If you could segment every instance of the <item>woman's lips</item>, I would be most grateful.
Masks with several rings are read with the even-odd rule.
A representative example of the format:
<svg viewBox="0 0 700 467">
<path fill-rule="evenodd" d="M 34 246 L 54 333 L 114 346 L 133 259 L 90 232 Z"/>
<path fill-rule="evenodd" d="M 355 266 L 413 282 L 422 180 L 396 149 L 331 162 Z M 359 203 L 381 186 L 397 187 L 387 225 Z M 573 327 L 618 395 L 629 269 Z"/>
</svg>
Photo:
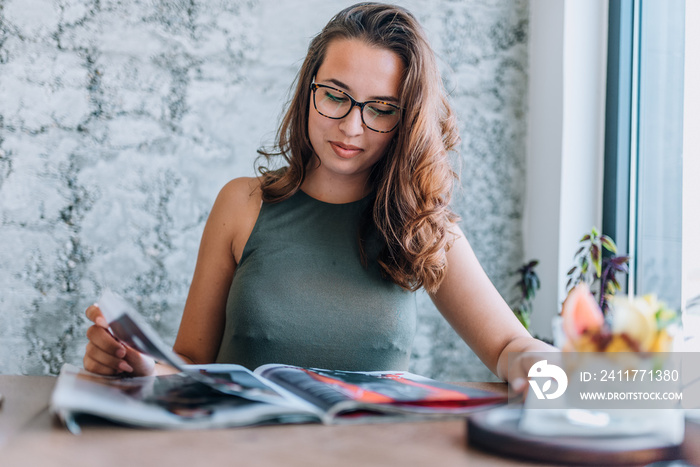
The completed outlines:
<svg viewBox="0 0 700 467">
<path fill-rule="evenodd" d="M 352 158 L 359 154 L 362 150 L 361 148 L 354 146 L 335 141 L 331 141 L 330 144 L 335 153 L 340 157 L 345 159 Z"/>
</svg>

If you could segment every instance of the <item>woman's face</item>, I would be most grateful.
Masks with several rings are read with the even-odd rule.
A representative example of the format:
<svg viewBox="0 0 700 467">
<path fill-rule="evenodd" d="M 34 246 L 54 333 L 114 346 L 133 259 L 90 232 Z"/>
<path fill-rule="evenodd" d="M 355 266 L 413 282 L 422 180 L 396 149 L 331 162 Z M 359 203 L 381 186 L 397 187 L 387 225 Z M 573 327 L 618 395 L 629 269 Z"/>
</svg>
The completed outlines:
<svg viewBox="0 0 700 467">
<path fill-rule="evenodd" d="M 309 137 L 315 153 L 320 161 L 320 166 L 312 165 L 311 169 L 319 175 L 334 177 L 340 182 L 351 179 L 366 181 L 372 167 L 385 153 L 397 130 L 386 133 L 379 133 L 368 128 L 363 124 L 360 107 L 356 106 L 343 119 L 331 119 L 319 114 L 315 109 L 312 95 L 309 102 L 310 107 L 308 125 Z M 342 90 L 359 102 L 378 100 L 399 104 L 399 92 L 404 66 L 399 56 L 390 50 L 371 46 L 358 39 L 337 39 L 328 44 L 324 60 L 317 72 L 315 82 Z M 316 92 L 320 95 L 322 87 Z"/>
</svg>

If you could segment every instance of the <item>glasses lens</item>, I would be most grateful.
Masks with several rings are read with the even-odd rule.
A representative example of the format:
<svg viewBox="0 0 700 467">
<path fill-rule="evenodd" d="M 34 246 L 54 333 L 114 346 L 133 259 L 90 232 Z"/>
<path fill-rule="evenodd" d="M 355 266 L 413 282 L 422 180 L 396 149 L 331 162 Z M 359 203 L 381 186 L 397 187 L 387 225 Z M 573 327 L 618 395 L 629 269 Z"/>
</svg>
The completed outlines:
<svg viewBox="0 0 700 467">
<path fill-rule="evenodd" d="M 318 112 L 323 115 L 330 118 L 339 119 L 345 117 L 350 111 L 354 103 L 349 96 L 338 90 L 321 85 L 314 85 L 313 92 L 314 100 L 314 104 Z M 362 117 L 365 125 L 372 130 L 382 132 L 388 132 L 394 129 L 399 122 L 400 114 L 400 109 L 396 106 L 376 101 L 369 101 L 364 104 Z"/>
<path fill-rule="evenodd" d="M 350 99 L 342 93 L 333 89 L 319 86 L 314 93 L 315 104 L 318 111 L 325 116 L 333 118 L 343 118 L 348 112 L 352 104 Z"/>
<path fill-rule="evenodd" d="M 367 102 L 363 111 L 363 118 L 366 126 L 374 130 L 384 132 L 392 130 L 397 124 L 399 120 L 399 110 L 397 107 L 379 102 Z"/>
</svg>

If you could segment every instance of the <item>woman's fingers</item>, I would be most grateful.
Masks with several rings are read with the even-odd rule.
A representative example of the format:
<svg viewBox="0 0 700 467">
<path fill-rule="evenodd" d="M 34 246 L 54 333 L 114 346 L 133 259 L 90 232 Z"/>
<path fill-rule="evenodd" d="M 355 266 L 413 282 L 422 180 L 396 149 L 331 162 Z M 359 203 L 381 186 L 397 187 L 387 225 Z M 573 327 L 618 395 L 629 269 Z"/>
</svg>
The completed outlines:
<svg viewBox="0 0 700 467">
<path fill-rule="evenodd" d="M 83 365 L 86 370 L 94 373 L 102 375 L 111 376 L 116 375 L 119 371 L 96 361 L 90 358 L 87 352 L 83 359 Z"/>
<path fill-rule="evenodd" d="M 126 354 L 123 361 L 132 369 L 131 373 L 135 376 L 149 375 L 154 374 L 155 368 L 155 361 L 154 359 L 135 350 L 127 346 L 126 349 Z"/>
<path fill-rule="evenodd" d="M 127 353 L 126 347 L 119 342 L 105 329 L 97 325 L 89 326 L 87 333 L 88 341 L 83 362 L 86 369 L 93 372 L 110 375 L 121 372 L 131 373 L 133 369 L 124 359 Z"/>
<path fill-rule="evenodd" d="M 97 325 L 94 325 L 89 327 L 86 334 L 89 341 L 98 349 L 105 353 L 121 359 L 126 355 L 126 347 L 118 341 L 108 330 Z"/>
<path fill-rule="evenodd" d="M 113 375 L 125 373 L 132 373 L 133 370 L 125 361 L 121 360 L 117 363 L 115 368 L 114 363 L 108 364 L 103 363 L 87 353 L 86 353 L 83 360 L 83 364 L 85 369 L 94 373 L 105 375 Z"/>
<path fill-rule="evenodd" d="M 135 376 L 152 375 L 155 369 L 155 360 L 133 349 L 122 343 L 111 334 L 108 324 L 97 304 L 88 307 L 86 311 L 86 317 L 95 324 L 89 327 L 86 334 L 88 339 L 83 364 L 86 370 L 103 375 L 113 375 L 124 373 Z"/>
<path fill-rule="evenodd" d="M 525 395 L 528 389 L 528 384 L 525 378 L 521 377 L 517 377 L 511 381 L 510 385 L 512 389 L 516 394 L 520 394 Z"/>
<path fill-rule="evenodd" d="M 86 355 L 90 359 L 103 366 L 116 370 L 129 373 L 133 372 L 132 366 L 127 363 L 122 357 L 118 357 L 107 353 L 96 347 L 94 343 L 89 342 L 86 347 Z"/>
<path fill-rule="evenodd" d="M 99 326 L 106 329 L 108 328 L 108 324 L 97 304 L 93 304 L 87 308 L 86 313 L 87 318 L 94 323 Z"/>
<path fill-rule="evenodd" d="M 86 347 L 84 361 L 84 365 L 87 370 L 97 373 L 110 375 L 122 372 L 131 373 L 134 369 L 124 359 L 127 353 L 126 347 L 117 340 L 108 330 L 106 324 L 107 324 L 98 307 L 93 305 L 85 312 L 89 319 L 94 320 L 96 324 L 89 327 L 86 334 L 89 342 Z"/>
</svg>

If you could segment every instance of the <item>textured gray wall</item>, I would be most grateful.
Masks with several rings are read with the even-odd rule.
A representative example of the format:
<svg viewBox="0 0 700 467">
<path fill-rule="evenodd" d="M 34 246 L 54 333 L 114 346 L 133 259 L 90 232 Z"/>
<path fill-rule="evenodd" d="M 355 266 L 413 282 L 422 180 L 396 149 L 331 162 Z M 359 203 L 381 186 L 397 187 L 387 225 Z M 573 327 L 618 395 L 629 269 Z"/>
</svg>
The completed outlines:
<svg viewBox="0 0 700 467">
<path fill-rule="evenodd" d="M 253 174 L 256 148 L 271 141 L 283 103 L 309 40 L 338 9 L 355 2 L 315 0 L 276 1 L 270 0 L 0 0 L 0 373 L 55 374 L 64 361 L 81 365 L 87 323 L 83 313 L 103 285 L 109 285 L 135 304 L 170 344 L 174 339 L 195 261 L 199 239 L 210 207 L 219 189 L 231 178 Z M 453 200 L 463 227 L 490 277 L 505 296 L 511 297 L 514 278 L 508 274 L 522 263 L 521 214 L 524 175 L 528 6 L 526 1 L 439 0 L 428 2 L 401 0 L 423 23 L 442 62 L 444 78 L 460 117 L 462 136 L 461 161 L 462 187 Z M 450 380 L 490 378 L 490 373 L 480 364 L 439 315 L 425 295 L 420 295 L 421 312 L 412 369 L 422 374 Z"/>
</svg>

